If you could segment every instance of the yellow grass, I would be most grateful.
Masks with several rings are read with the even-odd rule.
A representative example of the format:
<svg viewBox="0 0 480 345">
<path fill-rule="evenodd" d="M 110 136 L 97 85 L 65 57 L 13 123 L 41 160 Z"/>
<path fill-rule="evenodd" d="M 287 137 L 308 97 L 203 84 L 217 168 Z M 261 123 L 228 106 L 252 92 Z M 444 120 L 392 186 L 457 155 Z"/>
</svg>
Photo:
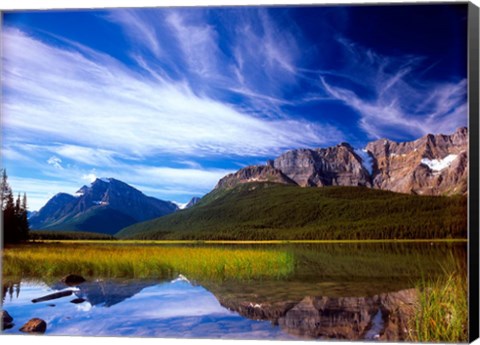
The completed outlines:
<svg viewBox="0 0 480 345">
<path fill-rule="evenodd" d="M 151 246 L 145 245 L 148 241 L 139 245 L 123 242 L 119 243 L 83 241 L 79 244 L 75 241 L 63 241 L 59 243 L 46 243 L 12 247 L 4 250 L 3 257 L 3 272 L 4 276 L 49 278 L 70 274 L 79 274 L 87 276 L 145 278 L 172 278 L 179 274 L 183 274 L 191 279 L 240 279 L 279 278 L 287 276 L 294 270 L 293 256 L 285 252 L 273 250 L 262 250 L 227 248 L 213 248 L 166 246 Z"/>
</svg>

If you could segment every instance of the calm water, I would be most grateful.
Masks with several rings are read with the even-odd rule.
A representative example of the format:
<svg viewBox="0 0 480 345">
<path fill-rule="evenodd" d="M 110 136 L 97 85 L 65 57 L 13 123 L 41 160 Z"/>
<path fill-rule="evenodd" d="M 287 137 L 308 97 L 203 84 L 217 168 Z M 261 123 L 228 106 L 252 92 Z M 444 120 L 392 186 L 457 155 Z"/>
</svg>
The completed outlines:
<svg viewBox="0 0 480 345">
<path fill-rule="evenodd" d="M 43 282 L 26 277 L 19 279 L 3 277 L 3 307 L 14 319 L 14 327 L 3 331 L 9 334 L 20 333 L 18 329 L 32 317 L 44 318 L 48 325 L 46 334 L 69 335 L 81 335 L 248 339 L 293 339 L 316 338 L 377 339 L 402 324 L 402 315 L 397 315 L 400 306 L 408 306 L 415 296 L 414 285 L 423 277 L 434 277 L 466 268 L 466 245 L 428 244 L 322 244 L 318 245 L 276 245 L 275 249 L 293 252 L 295 260 L 295 270 L 292 275 L 282 280 L 216 281 L 192 281 L 185 277 L 160 281 L 150 280 L 114 280 L 95 277 L 76 287 L 68 287 L 59 282 Z M 44 302 L 32 303 L 32 299 L 65 290 L 73 290 L 72 295 Z M 70 302 L 76 298 L 83 298 L 83 302 L 76 304 Z"/>
</svg>

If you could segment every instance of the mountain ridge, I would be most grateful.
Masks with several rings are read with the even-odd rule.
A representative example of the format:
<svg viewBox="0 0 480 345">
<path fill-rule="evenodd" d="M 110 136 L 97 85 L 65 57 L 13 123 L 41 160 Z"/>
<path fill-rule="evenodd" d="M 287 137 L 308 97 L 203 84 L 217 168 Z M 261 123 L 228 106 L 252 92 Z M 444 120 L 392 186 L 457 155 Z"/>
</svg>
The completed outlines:
<svg viewBox="0 0 480 345">
<path fill-rule="evenodd" d="M 113 178 L 98 178 L 88 186 L 83 186 L 76 192 L 75 196 L 65 193 L 58 193 L 53 197 L 35 214 L 29 220 L 32 229 L 51 230 L 91 231 L 112 234 L 124 227 L 135 223 L 159 217 L 177 211 L 178 207 L 172 202 L 160 200 L 146 195 L 132 186 Z"/>
<path fill-rule="evenodd" d="M 405 142 L 397 142 L 387 139 L 380 139 L 370 142 L 362 149 L 354 149 L 349 143 L 341 143 L 332 147 L 311 149 L 303 148 L 286 151 L 273 160 L 268 160 L 265 165 L 248 166 L 224 177 L 217 184 L 215 188 L 232 188 L 241 183 L 256 182 L 276 182 L 284 184 L 294 184 L 303 187 L 344 186 L 359 186 L 410 194 L 429 195 L 442 195 L 467 194 L 468 159 L 467 155 L 468 139 L 468 128 L 460 127 L 452 134 L 428 134 L 416 140 Z"/>
</svg>

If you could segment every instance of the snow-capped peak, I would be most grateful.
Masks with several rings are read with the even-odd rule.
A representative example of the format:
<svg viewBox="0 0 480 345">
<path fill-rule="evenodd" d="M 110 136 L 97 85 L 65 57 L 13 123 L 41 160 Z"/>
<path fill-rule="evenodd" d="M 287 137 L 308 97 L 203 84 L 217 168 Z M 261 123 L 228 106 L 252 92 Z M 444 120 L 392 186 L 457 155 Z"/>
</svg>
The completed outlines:
<svg viewBox="0 0 480 345">
<path fill-rule="evenodd" d="M 111 182 L 111 178 L 107 178 L 104 177 L 100 178 L 96 178 L 99 180 L 106 183 L 110 183 Z"/>
</svg>

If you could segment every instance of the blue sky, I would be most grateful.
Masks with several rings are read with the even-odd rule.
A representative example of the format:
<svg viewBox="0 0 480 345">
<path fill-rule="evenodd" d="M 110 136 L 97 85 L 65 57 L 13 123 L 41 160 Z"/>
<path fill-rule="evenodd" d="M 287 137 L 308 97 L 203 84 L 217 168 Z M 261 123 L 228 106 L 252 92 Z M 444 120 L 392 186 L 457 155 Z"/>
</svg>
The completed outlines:
<svg viewBox="0 0 480 345">
<path fill-rule="evenodd" d="M 149 195 L 182 203 L 209 192 L 220 178 L 247 165 L 263 163 L 289 149 L 303 147 L 325 147 L 347 141 L 359 148 L 374 139 L 412 140 L 428 133 L 451 133 L 458 127 L 467 125 L 467 5 L 425 5 L 281 7 L 237 7 L 22 11 L 4 13 L 2 32 L 3 51 L 2 64 L 2 157 L 14 192 L 27 192 L 31 210 L 38 209 L 57 192 L 73 193 L 96 177 L 114 177 L 132 185 Z"/>
</svg>

